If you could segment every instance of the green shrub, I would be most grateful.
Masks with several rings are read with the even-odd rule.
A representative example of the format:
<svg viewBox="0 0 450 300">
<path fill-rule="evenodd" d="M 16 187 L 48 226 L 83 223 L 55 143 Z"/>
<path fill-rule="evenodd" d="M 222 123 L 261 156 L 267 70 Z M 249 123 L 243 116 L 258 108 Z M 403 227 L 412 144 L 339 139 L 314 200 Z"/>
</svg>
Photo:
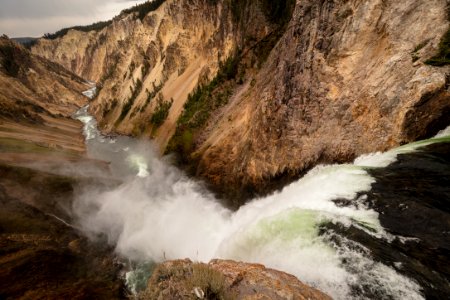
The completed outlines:
<svg viewBox="0 0 450 300">
<path fill-rule="evenodd" d="M 450 64 L 450 27 L 449 30 L 445 33 L 440 42 L 439 47 L 438 53 L 433 57 L 425 61 L 425 65 L 426 64 L 434 66 L 442 66 Z"/>
<path fill-rule="evenodd" d="M 142 105 L 141 111 L 145 110 L 149 104 L 150 104 L 152 100 L 159 92 L 162 88 L 163 87 L 163 83 L 161 82 L 157 87 L 153 81 L 153 89 L 151 93 L 148 89 L 146 89 L 147 97 L 147 98 L 143 106 Z"/>
<path fill-rule="evenodd" d="M 122 121 L 128 114 L 135 101 L 135 100 L 141 91 L 142 89 L 142 81 L 139 79 L 137 79 L 133 90 L 133 87 L 130 87 L 131 92 L 131 96 L 130 97 L 125 104 L 122 109 L 122 111 L 116 124 Z"/>
<path fill-rule="evenodd" d="M 169 101 L 164 101 L 161 96 L 158 102 L 158 106 L 156 107 L 155 111 L 152 115 L 150 121 L 156 128 L 162 125 L 167 118 L 169 114 L 170 109 L 173 103 L 173 98 Z"/>
<path fill-rule="evenodd" d="M 239 72 L 239 64 L 241 60 L 241 52 L 236 50 L 236 53 L 220 64 L 219 70 L 215 78 L 207 84 L 198 86 L 188 97 L 182 113 L 177 122 L 176 132 L 169 142 L 166 152 L 177 152 L 183 161 L 187 161 L 189 153 L 193 150 L 194 139 L 196 132 L 204 126 L 209 118 L 212 111 L 227 104 L 231 94 L 231 86 L 235 84 L 235 79 Z"/>
<path fill-rule="evenodd" d="M 103 116 L 104 118 L 112 111 L 117 107 L 118 103 L 117 99 L 114 99 L 107 104 L 106 105 L 103 110 Z"/>
<path fill-rule="evenodd" d="M 200 263 L 196 263 L 192 265 L 192 275 L 189 279 L 189 284 L 192 289 L 196 287 L 200 288 L 205 294 L 205 299 L 218 299 L 222 300 L 235 298 L 227 290 L 228 284 L 227 286 L 226 280 L 223 274 L 216 270 L 205 264 Z"/>
<path fill-rule="evenodd" d="M 112 77 L 116 69 L 120 59 L 119 55 L 114 55 L 112 59 L 110 61 L 112 62 L 107 68 L 106 72 L 104 72 L 100 80 L 100 86 L 102 86 L 106 81 L 107 80 Z"/>
<path fill-rule="evenodd" d="M 282 26 L 289 22 L 292 16 L 293 10 L 295 6 L 295 0 L 259 0 L 259 3 L 267 19 L 271 22 Z M 238 23 L 245 20 L 244 12 L 248 9 L 249 4 L 252 4 L 253 1 L 247 0 L 229 0 L 228 2 L 230 6 L 233 18 L 234 21 Z M 217 1 L 210 0 L 209 3 L 214 3 Z"/>
<path fill-rule="evenodd" d="M 122 111 L 119 117 L 118 122 L 120 122 L 126 117 L 130 110 L 133 104 L 133 102 L 131 98 L 127 100 L 127 101 L 124 105 L 122 109 Z"/>
<path fill-rule="evenodd" d="M 182 135 L 182 143 L 183 151 L 185 152 L 189 152 L 192 150 L 193 146 L 193 135 L 191 131 L 189 130 L 185 130 Z"/>
<path fill-rule="evenodd" d="M 160 265 L 156 267 L 149 281 L 145 290 L 136 295 L 136 298 L 140 300 L 161 299 L 184 299 L 191 300 L 200 299 L 193 293 L 194 289 L 200 289 L 204 294 L 203 299 L 214 300 L 227 300 L 236 299 L 236 295 L 232 291 L 223 274 L 207 265 L 202 263 L 191 263 L 175 262 L 170 266 Z"/>
<path fill-rule="evenodd" d="M 230 0 L 229 2 L 231 7 L 232 17 L 233 15 L 233 20 L 238 23 L 242 21 L 240 20 L 243 20 L 243 13 L 245 10 L 246 5 L 248 4 L 247 0 Z"/>
<path fill-rule="evenodd" d="M 278 24 L 283 25 L 290 21 L 295 4 L 296 0 L 262 0 L 263 7 L 266 17 L 272 22 Z"/>
<path fill-rule="evenodd" d="M 136 5 L 133 7 L 122 11 L 121 14 L 125 14 L 136 13 L 138 14 L 136 15 L 138 19 L 143 20 L 148 13 L 157 9 L 166 1 L 164 0 L 154 0 L 152 1 L 148 1 L 138 5 Z"/>
<path fill-rule="evenodd" d="M 11 76 L 15 77 L 19 74 L 20 68 L 20 64 L 17 63 L 16 58 L 20 53 L 20 49 L 19 49 L 12 44 L 8 44 L 1 45 L 0 48 L 1 64 L 7 73 Z"/>
</svg>

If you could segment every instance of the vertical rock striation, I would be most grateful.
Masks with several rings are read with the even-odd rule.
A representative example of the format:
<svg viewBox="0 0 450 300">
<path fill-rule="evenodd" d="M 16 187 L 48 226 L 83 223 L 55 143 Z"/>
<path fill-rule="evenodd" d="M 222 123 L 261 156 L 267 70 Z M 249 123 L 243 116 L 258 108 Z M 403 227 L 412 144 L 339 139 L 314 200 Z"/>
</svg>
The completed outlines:
<svg viewBox="0 0 450 300">
<path fill-rule="evenodd" d="M 434 54 L 441 37 L 448 30 L 447 1 L 345 1 L 339 2 L 323 0 L 318 1 L 298 1 L 291 21 L 285 33 L 256 77 L 255 84 L 236 94 L 237 99 L 231 101 L 228 110 L 210 133 L 208 139 L 198 149 L 197 155 L 200 159 L 199 174 L 220 185 L 248 186 L 262 189 L 267 181 L 284 175 L 293 176 L 319 163 L 345 162 L 363 153 L 384 150 L 432 134 L 449 124 L 448 67 L 436 68 L 422 63 Z M 414 52 L 418 57 L 413 60 Z"/>
<path fill-rule="evenodd" d="M 277 1 L 226 1 L 196 0 L 168 1 L 141 20 L 132 14 L 118 16 L 111 25 L 100 31 L 85 33 L 73 31 L 54 41 L 42 40 L 33 48 L 34 52 L 62 64 L 81 75 L 100 82 L 103 88 L 91 108 L 104 130 L 155 138 L 162 151 L 174 133 L 179 140 L 170 149 L 181 150 L 188 163 L 192 164 L 196 173 L 216 185 L 263 191 L 267 183 L 279 178 L 294 178 L 317 163 L 349 161 L 363 153 L 385 150 L 400 144 L 428 136 L 449 124 L 448 67 L 437 68 L 423 63 L 436 53 L 441 38 L 448 28 L 447 0 L 372 1 L 368 2 L 319 0 Z M 189 94 L 201 83 L 206 84 L 219 72 L 220 62 L 238 52 L 238 71 L 204 90 L 203 99 L 213 102 L 224 93 L 228 99 L 219 105 L 211 105 L 208 112 L 192 131 L 187 131 L 180 118 L 200 118 L 195 110 L 183 115 L 183 109 Z M 277 14 L 279 6 L 294 4 L 293 14 Z M 279 25 L 280 18 L 288 22 L 286 26 Z"/>
</svg>

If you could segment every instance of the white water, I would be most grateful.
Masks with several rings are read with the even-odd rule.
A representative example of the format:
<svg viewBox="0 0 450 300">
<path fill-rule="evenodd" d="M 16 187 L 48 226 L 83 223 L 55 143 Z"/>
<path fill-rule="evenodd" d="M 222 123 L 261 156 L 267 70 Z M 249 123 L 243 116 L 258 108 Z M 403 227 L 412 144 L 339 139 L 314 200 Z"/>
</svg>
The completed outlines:
<svg viewBox="0 0 450 300">
<path fill-rule="evenodd" d="M 121 256 L 137 261 L 162 261 L 166 259 L 189 258 L 206 262 L 213 258 L 222 258 L 262 263 L 267 266 L 292 273 L 304 282 L 316 287 L 337 299 L 351 299 L 351 286 L 364 284 L 376 290 L 381 294 L 398 299 L 422 299 L 419 285 L 389 267 L 371 260 L 369 250 L 342 237 L 338 237 L 342 243 L 338 246 L 331 241 L 331 232 L 319 236 L 319 225 L 325 221 L 355 226 L 378 238 L 391 239 L 381 226 L 376 212 L 365 207 L 357 201 L 353 207 L 338 207 L 332 200 L 339 198 L 354 199 L 358 192 L 369 191 L 374 180 L 361 166 L 382 167 L 395 160 L 397 154 L 411 151 L 429 142 L 401 147 L 385 153 L 377 153 L 360 157 L 353 164 L 318 166 L 301 179 L 286 187 L 282 191 L 261 199 L 257 199 L 233 212 L 222 207 L 211 194 L 204 190 L 194 181 L 186 177 L 164 160 L 159 159 L 148 142 L 140 142 L 127 137 L 107 138 L 100 135 L 94 119 L 83 110 L 76 117 L 85 123 L 85 131 L 89 152 L 92 157 L 110 161 L 114 175 L 125 182 L 114 189 L 106 191 L 93 187 L 84 187 L 73 206 L 81 228 L 92 237 L 103 233 Z"/>
<path fill-rule="evenodd" d="M 93 99 L 95 96 L 97 92 L 97 89 L 94 82 L 89 81 L 85 83 L 91 87 L 91 88 L 81 93 L 85 96 L 91 99 Z"/>
<path fill-rule="evenodd" d="M 376 168 L 386 167 L 392 163 L 396 161 L 397 155 L 405 153 L 410 153 L 422 147 L 435 143 L 444 141 L 448 141 L 450 134 L 450 126 L 445 129 L 439 132 L 434 138 L 426 140 L 419 141 L 402 146 L 388 151 L 383 153 L 380 152 L 363 155 L 357 158 L 354 162 L 355 165 L 365 167 L 378 167 Z"/>
</svg>

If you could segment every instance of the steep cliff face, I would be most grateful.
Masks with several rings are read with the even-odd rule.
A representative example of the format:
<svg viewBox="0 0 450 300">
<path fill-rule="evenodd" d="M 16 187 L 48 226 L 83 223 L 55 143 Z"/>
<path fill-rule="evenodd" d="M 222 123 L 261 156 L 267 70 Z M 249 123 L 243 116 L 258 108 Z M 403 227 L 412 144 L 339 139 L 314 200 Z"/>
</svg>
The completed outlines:
<svg viewBox="0 0 450 300">
<path fill-rule="evenodd" d="M 41 41 L 32 51 L 66 65 L 79 74 L 102 82 L 103 88 L 92 109 L 104 130 L 137 135 L 154 137 L 161 149 L 165 148 L 171 136 L 176 133 L 168 148 L 181 153 L 184 161 L 192 164 L 196 173 L 217 186 L 262 190 L 269 180 L 294 177 L 318 163 L 348 161 L 360 154 L 382 150 L 429 135 L 448 125 L 450 99 L 447 91 L 449 67 L 438 68 L 426 65 L 424 61 L 436 53 L 440 39 L 448 28 L 447 2 L 443 0 L 373 1 L 369 3 L 354 0 L 339 2 L 326 0 L 316 1 L 172 1 L 168 0 L 157 10 L 148 14 L 142 21 L 130 15 L 118 17 L 112 25 L 97 33 L 72 32 L 55 41 Z M 187 96 L 200 82 L 206 84 L 186 102 Z M 226 57 L 236 58 L 219 69 L 219 61 L 225 62 Z M 293 16 L 281 8 L 294 5 Z M 219 70 L 219 76 L 209 82 Z M 289 22 L 284 27 L 281 19 Z"/>
<path fill-rule="evenodd" d="M 26 110 L 35 105 L 34 113 L 45 110 L 50 114 L 60 114 L 66 116 L 70 116 L 76 108 L 80 107 L 87 102 L 87 98 L 82 96 L 81 92 L 87 89 L 87 86 L 81 78 L 63 68 L 56 64 L 31 54 L 28 50 L 5 37 L 0 37 L 0 105 L 2 105 L 1 115 L 6 116 L 9 111 L 12 118 L 14 116 L 12 109 L 20 109 L 23 111 L 22 115 L 27 115 Z M 16 117 L 21 117 L 18 113 Z"/>
<path fill-rule="evenodd" d="M 111 25 L 98 32 L 92 31 L 88 33 L 72 30 L 58 40 L 41 40 L 33 49 L 34 53 L 59 63 L 83 77 L 100 82 L 101 90 L 91 109 L 99 121 L 100 128 L 107 132 L 115 131 L 120 133 L 155 137 L 162 150 L 174 132 L 176 124 L 188 95 L 198 84 L 200 80 L 209 80 L 216 74 L 220 61 L 224 60 L 237 48 L 237 41 L 242 38 L 233 27 L 232 14 L 229 8 L 219 3 L 199 0 L 195 1 L 166 1 L 158 10 L 151 12 L 141 20 L 134 14 L 123 14 L 115 19 Z M 270 29 L 263 26 L 254 35 L 263 35 Z M 253 15 L 258 19 L 261 12 L 256 11 Z"/>
<path fill-rule="evenodd" d="M 294 15 L 285 33 L 256 77 L 253 87 L 246 84 L 234 97 L 229 106 L 212 127 L 207 139 L 197 149 L 196 155 L 200 162 L 198 173 L 219 185 L 262 187 L 267 179 L 287 175 L 294 175 L 319 163 L 350 160 L 359 154 L 383 150 L 430 134 L 448 125 L 450 98 L 447 90 L 449 69 L 427 66 L 422 62 L 434 54 L 442 36 L 448 28 L 447 1 L 349 1 L 339 2 L 323 1 L 297 1 Z"/>
</svg>

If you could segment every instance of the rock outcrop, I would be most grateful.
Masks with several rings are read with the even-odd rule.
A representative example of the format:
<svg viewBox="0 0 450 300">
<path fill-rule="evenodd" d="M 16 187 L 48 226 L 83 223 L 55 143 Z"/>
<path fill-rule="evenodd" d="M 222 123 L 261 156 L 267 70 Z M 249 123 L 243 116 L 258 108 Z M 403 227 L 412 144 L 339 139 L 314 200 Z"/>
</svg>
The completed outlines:
<svg viewBox="0 0 450 300">
<path fill-rule="evenodd" d="M 137 296 L 141 300 L 152 299 L 248 299 L 270 299 L 274 300 L 289 299 L 331 299 L 330 297 L 313 288 L 306 286 L 293 276 L 282 272 L 267 268 L 259 264 L 251 264 L 226 260 L 213 260 L 209 264 L 193 263 L 188 259 L 165 262 L 157 267 L 148 283 L 147 289 Z"/>
<path fill-rule="evenodd" d="M 214 124 L 206 140 L 197 147 L 196 155 L 199 159 L 198 174 L 214 182 L 219 186 L 248 186 L 263 189 L 270 179 L 288 176 L 295 176 L 319 163 L 346 162 L 361 154 L 385 150 L 435 133 L 449 124 L 450 95 L 447 90 L 449 69 L 427 66 L 423 62 L 435 53 L 441 38 L 448 28 L 447 1 L 373 1 L 367 2 L 353 1 L 339 2 L 323 0 L 319 1 L 298 1 L 291 21 L 285 33 L 258 74 L 253 87 L 248 86 L 234 96 L 238 98 L 231 102 L 226 111 Z M 418 56 L 416 61 L 412 57 L 416 50 Z"/>
<path fill-rule="evenodd" d="M 121 15 L 102 31 L 86 33 L 71 31 L 65 36 L 53 41 L 42 40 L 33 48 L 33 52 L 65 65 L 78 74 L 100 81 L 103 88 L 92 109 L 104 130 L 155 138 L 162 151 L 174 135 L 168 149 L 179 152 L 195 173 L 218 187 L 235 188 L 240 193 L 245 190 L 264 191 L 270 182 L 280 179 L 295 178 L 318 163 L 346 162 L 363 153 L 385 150 L 398 145 L 429 136 L 448 125 L 450 100 L 447 89 L 449 68 L 431 66 L 423 63 L 437 52 L 440 40 L 449 27 L 447 0 L 372 1 L 366 4 L 356 0 L 336 2 L 331 0 L 265 1 L 175 1 L 169 0 L 141 20 L 134 15 Z M 200 82 L 204 87 L 194 97 L 186 98 Z M 218 61 L 226 62 L 226 57 L 235 57 L 234 63 L 221 68 Z M 210 82 L 218 71 L 222 75 Z"/>
</svg>

